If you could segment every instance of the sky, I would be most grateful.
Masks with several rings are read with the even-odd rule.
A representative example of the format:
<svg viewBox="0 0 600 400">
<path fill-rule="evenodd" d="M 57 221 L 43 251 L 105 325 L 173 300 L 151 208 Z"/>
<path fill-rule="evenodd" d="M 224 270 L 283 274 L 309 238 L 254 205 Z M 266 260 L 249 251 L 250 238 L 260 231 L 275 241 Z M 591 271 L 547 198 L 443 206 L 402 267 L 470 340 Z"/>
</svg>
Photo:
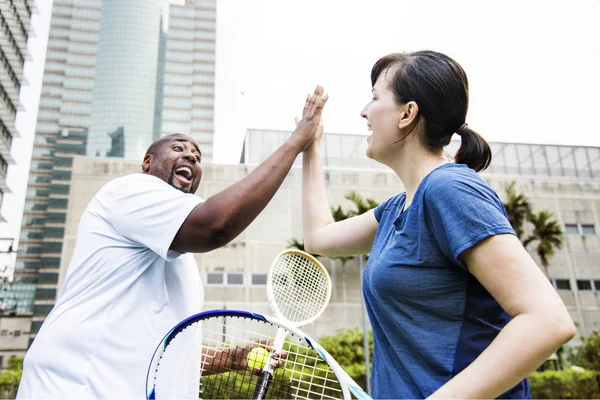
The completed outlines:
<svg viewBox="0 0 600 400">
<path fill-rule="evenodd" d="M 470 104 L 467 123 L 489 141 L 600 146 L 597 118 L 600 106 L 600 0 L 499 1 L 455 0 L 409 0 L 307 0 L 299 1 L 255 0 L 235 1 L 218 1 L 215 131 L 215 163 L 238 163 L 246 128 L 279 129 L 293 130 L 295 116 L 301 113 L 305 96 L 319 83 L 331 95 L 324 111 L 325 132 L 367 134 L 366 125 L 358 113 L 371 98 L 370 70 L 377 58 L 392 52 L 430 49 L 446 53 L 462 65 L 468 76 L 470 87 Z"/>
<path fill-rule="evenodd" d="M 358 113 L 371 97 L 370 70 L 377 58 L 392 52 L 430 49 L 446 53 L 460 63 L 468 75 L 470 87 L 470 107 L 466 122 L 489 141 L 600 146 L 597 120 L 600 107 L 600 0 L 505 0 L 501 1 L 447 0 L 218 0 L 217 13 L 215 128 L 214 163 L 238 164 L 246 129 L 294 129 L 294 117 L 301 114 L 305 97 L 317 84 L 322 85 L 330 96 L 324 112 L 325 132 L 367 134 L 366 125 Z M 20 227 L 43 72 L 52 0 L 37 0 L 40 13 L 33 17 L 35 36 L 27 45 L 33 59 L 24 66 L 29 84 L 21 90 L 21 100 L 26 110 L 17 115 L 17 127 L 23 136 L 14 140 L 12 153 L 18 164 L 9 168 L 7 182 L 14 194 L 5 195 L 3 213 L 12 223 L 0 225 L 1 237 L 18 235 Z"/>
</svg>

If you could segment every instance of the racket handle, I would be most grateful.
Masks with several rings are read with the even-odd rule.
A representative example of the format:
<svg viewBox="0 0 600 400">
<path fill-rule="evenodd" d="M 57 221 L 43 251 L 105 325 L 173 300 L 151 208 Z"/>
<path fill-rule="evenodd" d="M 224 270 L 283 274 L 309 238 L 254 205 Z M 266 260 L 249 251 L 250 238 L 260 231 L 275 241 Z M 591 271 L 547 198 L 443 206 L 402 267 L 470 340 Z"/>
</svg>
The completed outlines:
<svg viewBox="0 0 600 400">
<path fill-rule="evenodd" d="M 263 370 L 259 379 L 253 395 L 252 399 L 259 399 L 261 400 L 265 398 L 272 376 L 271 372 L 267 370 Z"/>
<path fill-rule="evenodd" d="M 274 370 L 271 365 L 272 357 L 272 353 L 270 353 L 261 373 L 261 374 L 254 392 L 253 399 L 264 399 L 270 383 L 272 378 L 273 370 Z M 275 351 L 281 351 L 285 340 L 287 335 L 287 330 L 278 327 L 278 331 L 275 339 L 274 344 Z"/>
</svg>

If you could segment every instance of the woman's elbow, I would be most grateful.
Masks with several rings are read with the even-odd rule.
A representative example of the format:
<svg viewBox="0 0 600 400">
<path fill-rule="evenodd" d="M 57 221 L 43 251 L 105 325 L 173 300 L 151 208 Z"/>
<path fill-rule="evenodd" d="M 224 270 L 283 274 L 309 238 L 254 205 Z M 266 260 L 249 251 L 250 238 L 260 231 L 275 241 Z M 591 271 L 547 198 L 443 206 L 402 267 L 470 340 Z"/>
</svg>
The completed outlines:
<svg viewBox="0 0 600 400">
<path fill-rule="evenodd" d="M 574 323 L 566 310 L 562 312 L 558 312 L 548 318 L 550 327 L 549 327 L 553 337 L 554 337 L 560 346 L 568 342 L 575 337 L 577 332 L 576 327 Z"/>
<path fill-rule="evenodd" d="M 576 327 L 572 320 L 569 317 L 567 322 L 566 320 L 561 330 L 560 335 L 563 340 L 563 344 L 568 342 L 575 337 L 577 332 Z"/>
<path fill-rule="evenodd" d="M 305 240 L 304 245 L 304 251 L 311 254 L 324 255 L 319 252 L 318 248 L 316 248 L 312 242 Z"/>
<path fill-rule="evenodd" d="M 335 254 L 330 254 L 327 250 L 311 241 L 306 241 L 305 239 L 304 247 L 304 251 L 313 255 L 324 256 L 335 256 Z"/>
</svg>

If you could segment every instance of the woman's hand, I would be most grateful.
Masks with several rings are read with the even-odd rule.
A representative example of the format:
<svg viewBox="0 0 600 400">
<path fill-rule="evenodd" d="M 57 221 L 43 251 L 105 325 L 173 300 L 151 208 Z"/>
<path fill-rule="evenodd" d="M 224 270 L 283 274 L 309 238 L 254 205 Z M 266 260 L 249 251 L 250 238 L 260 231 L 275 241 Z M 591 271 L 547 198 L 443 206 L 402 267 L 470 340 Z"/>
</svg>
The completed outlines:
<svg viewBox="0 0 600 400">
<path fill-rule="evenodd" d="M 303 112 L 302 118 L 300 121 L 296 120 L 296 128 L 291 137 L 296 137 L 300 140 L 302 140 L 303 150 L 310 146 L 317 139 L 319 144 L 323 133 L 323 128 L 321 118 L 323 108 L 328 98 L 328 94 L 324 94 L 323 87 L 317 86 L 314 91 L 313 95 L 308 95 L 306 101 Z"/>
</svg>

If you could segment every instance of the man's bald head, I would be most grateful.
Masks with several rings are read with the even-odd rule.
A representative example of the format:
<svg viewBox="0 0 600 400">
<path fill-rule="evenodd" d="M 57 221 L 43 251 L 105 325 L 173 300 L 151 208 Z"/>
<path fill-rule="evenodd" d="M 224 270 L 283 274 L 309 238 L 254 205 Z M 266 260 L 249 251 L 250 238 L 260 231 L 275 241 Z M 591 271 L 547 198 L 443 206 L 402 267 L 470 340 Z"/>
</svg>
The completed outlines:
<svg viewBox="0 0 600 400">
<path fill-rule="evenodd" d="M 200 152 L 197 142 L 189 135 L 182 133 L 176 133 L 172 134 L 169 134 L 158 139 L 151 144 L 147 150 L 145 154 L 155 154 L 161 148 L 167 144 L 171 143 L 175 139 L 179 139 L 186 140 L 192 143 L 195 147 L 198 152 Z"/>
<path fill-rule="evenodd" d="M 143 172 L 153 175 L 161 179 L 175 188 L 188 193 L 194 193 L 199 185 L 202 173 L 201 163 L 201 153 L 196 142 L 191 136 L 180 133 L 176 133 L 162 137 L 151 144 L 147 150 L 142 165 Z"/>
</svg>

